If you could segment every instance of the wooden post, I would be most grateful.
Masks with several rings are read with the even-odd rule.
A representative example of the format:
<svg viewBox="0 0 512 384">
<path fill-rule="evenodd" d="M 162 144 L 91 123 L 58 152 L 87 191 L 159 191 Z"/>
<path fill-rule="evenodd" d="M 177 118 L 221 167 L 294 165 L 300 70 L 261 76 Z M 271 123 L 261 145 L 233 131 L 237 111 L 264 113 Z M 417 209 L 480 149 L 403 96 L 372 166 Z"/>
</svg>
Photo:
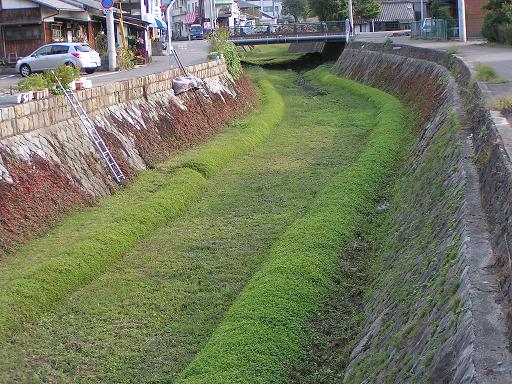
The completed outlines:
<svg viewBox="0 0 512 384">
<path fill-rule="evenodd" d="M 94 49 L 97 47 L 95 47 L 95 43 L 94 34 L 93 25 L 91 21 L 89 21 L 87 25 L 87 39 L 90 47 Z"/>
</svg>

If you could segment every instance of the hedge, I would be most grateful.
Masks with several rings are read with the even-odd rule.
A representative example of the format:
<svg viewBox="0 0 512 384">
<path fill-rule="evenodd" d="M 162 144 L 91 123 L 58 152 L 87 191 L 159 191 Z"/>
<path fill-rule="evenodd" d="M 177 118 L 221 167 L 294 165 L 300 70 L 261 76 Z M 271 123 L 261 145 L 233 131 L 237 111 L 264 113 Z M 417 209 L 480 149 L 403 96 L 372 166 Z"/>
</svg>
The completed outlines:
<svg viewBox="0 0 512 384">
<path fill-rule="evenodd" d="M 306 79 L 326 87 L 339 87 L 363 97 L 376 105 L 378 111 L 377 124 L 368 141 L 363 152 L 354 164 L 336 176 L 319 195 L 308 213 L 293 224 L 271 248 L 269 260 L 249 281 L 205 346 L 186 369 L 180 375 L 177 382 L 181 384 L 214 383 L 279 383 L 285 380 L 287 367 L 299 357 L 307 330 L 307 322 L 316 312 L 318 299 L 326 292 L 331 278 L 336 272 L 343 248 L 355 235 L 360 225 L 365 219 L 365 213 L 374 208 L 379 192 L 392 173 L 402 139 L 406 131 L 404 121 L 404 107 L 393 96 L 350 80 L 336 77 L 321 68 L 306 74 Z"/>
<path fill-rule="evenodd" d="M 239 122 L 239 126 L 228 134 L 221 134 L 199 149 L 191 151 L 191 155 L 166 176 L 167 180 L 161 183 L 162 171 L 151 171 L 132 185 L 128 193 L 115 196 L 118 210 L 112 217 L 102 217 L 103 223 L 84 237 L 80 238 L 68 247 L 55 250 L 55 256 L 35 265 L 6 284 L 0 292 L 0 341 L 6 340 L 26 322 L 33 320 L 82 285 L 89 282 L 116 263 L 124 253 L 136 245 L 138 241 L 198 200 L 208 183 L 207 179 L 220 170 L 227 162 L 245 153 L 268 137 L 272 126 L 279 122 L 284 112 L 284 104 L 280 95 L 267 80 L 259 80 L 263 100 L 261 111 Z M 133 204 L 133 191 L 144 191 L 153 178 L 159 179 L 158 188 L 139 204 Z"/>
</svg>

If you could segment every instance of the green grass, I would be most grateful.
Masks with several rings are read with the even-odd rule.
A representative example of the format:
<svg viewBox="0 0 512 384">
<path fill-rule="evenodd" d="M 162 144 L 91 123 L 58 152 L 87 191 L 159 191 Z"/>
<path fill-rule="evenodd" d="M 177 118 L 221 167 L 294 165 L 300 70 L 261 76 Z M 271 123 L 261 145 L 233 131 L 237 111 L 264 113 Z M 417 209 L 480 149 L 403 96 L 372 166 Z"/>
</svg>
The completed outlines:
<svg viewBox="0 0 512 384">
<path fill-rule="evenodd" d="M 260 143 L 269 135 L 271 128 L 279 122 L 283 115 L 284 105 L 280 96 L 269 82 L 263 79 L 260 84 L 264 104 L 260 112 L 235 124 L 223 134 L 218 136 L 208 144 L 194 151 L 192 155 L 185 155 L 172 162 L 174 170 L 162 175 L 160 171 L 149 172 L 132 186 L 127 192 L 106 201 L 100 208 L 91 209 L 64 223 L 40 242 L 36 241 L 2 262 L 0 286 L 0 342 L 8 338 L 26 322 L 34 320 L 80 286 L 88 283 L 115 264 L 123 254 L 154 230 L 195 202 L 207 187 L 207 179 L 211 177 L 230 161 L 246 152 Z M 77 231 L 77 235 L 71 236 L 74 241 L 68 241 L 65 235 Z"/>
<path fill-rule="evenodd" d="M 494 99 L 487 103 L 488 108 L 502 112 L 504 114 L 508 115 L 512 114 L 512 95 L 508 95 L 510 96 L 504 96 Z"/>
<path fill-rule="evenodd" d="M 289 44 L 274 44 L 270 45 L 262 45 L 256 46 L 250 51 L 245 53 L 242 62 L 254 65 L 275 65 L 295 61 L 305 56 L 305 53 L 292 53 L 288 52 Z"/>
<path fill-rule="evenodd" d="M 200 201 L 175 219 L 158 229 L 125 255 L 116 266 L 63 299 L 58 307 L 47 313 L 10 340 L 8 348 L 0 348 L 0 382 L 118 383 L 129 382 L 172 382 L 208 341 L 211 334 L 250 278 L 268 260 L 270 247 L 287 229 L 290 225 L 309 211 L 316 197 L 339 172 L 349 167 L 358 157 L 375 125 L 376 107 L 363 98 L 344 89 L 332 88 L 329 94 L 313 96 L 295 85 L 297 76 L 288 70 L 254 73 L 274 84 L 285 100 L 286 110 L 282 123 L 271 131 L 268 139 L 248 154 L 230 163 L 214 176 Z M 182 161 L 187 162 L 192 154 L 205 151 L 199 148 L 183 156 Z M 179 162 L 168 164 L 173 169 Z"/>
<path fill-rule="evenodd" d="M 447 47 L 446 46 L 445 52 L 449 54 L 450 55 L 456 55 L 459 51 L 459 47 L 456 45 L 452 45 Z"/>
<path fill-rule="evenodd" d="M 476 67 L 476 73 L 473 78 L 477 81 L 481 81 L 493 84 L 505 83 L 509 81 L 508 80 L 502 77 L 497 75 L 495 69 L 489 66 L 484 66 L 480 65 Z"/>
<path fill-rule="evenodd" d="M 318 300 L 326 293 L 340 258 L 340 251 L 354 237 L 364 221 L 367 213 L 372 210 L 381 189 L 386 185 L 394 166 L 405 131 L 403 107 L 397 99 L 381 91 L 367 87 L 346 79 L 337 78 L 320 69 L 308 73 L 306 79 L 316 81 L 331 90 L 338 87 L 367 100 L 378 108 L 378 122 L 362 154 L 355 163 L 335 176 L 317 197 L 306 215 L 294 223 L 272 247 L 269 259 L 244 288 L 206 345 L 180 376 L 178 383 L 276 383 L 285 381 L 288 365 L 296 361 L 302 350 L 307 329 L 306 322 L 318 309 Z"/>
</svg>

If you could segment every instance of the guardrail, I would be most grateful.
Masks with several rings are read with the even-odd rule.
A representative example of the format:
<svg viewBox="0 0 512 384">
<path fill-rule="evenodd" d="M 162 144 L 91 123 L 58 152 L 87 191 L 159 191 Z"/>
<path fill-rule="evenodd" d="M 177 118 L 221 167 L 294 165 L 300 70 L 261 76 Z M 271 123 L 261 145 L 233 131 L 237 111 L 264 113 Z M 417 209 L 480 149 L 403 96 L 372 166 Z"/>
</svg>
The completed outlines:
<svg viewBox="0 0 512 384">
<path fill-rule="evenodd" d="M 243 39 L 250 39 L 278 37 L 318 36 L 341 35 L 346 34 L 346 25 L 345 21 L 337 21 L 333 22 L 305 23 L 282 24 L 255 26 L 240 26 L 229 28 L 229 36 L 230 40 Z"/>
</svg>

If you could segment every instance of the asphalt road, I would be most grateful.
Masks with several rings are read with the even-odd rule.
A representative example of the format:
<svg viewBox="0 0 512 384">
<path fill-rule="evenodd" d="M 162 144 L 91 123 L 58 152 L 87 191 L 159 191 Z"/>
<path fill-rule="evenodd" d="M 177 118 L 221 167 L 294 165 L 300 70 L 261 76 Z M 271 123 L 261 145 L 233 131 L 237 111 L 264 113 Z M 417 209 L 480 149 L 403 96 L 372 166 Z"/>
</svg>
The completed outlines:
<svg viewBox="0 0 512 384">
<path fill-rule="evenodd" d="M 88 79 L 92 80 L 93 86 L 135 78 L 155 73 L 164 71 L 171 68 L 168 56 L 154 56 L 152 62 L 147 65 L 138 67 L 132 70 L 116 72 L 98 72 L 91 75 L 85 75 Z M 207 61 L 208 47 L 208 42 L 204 40 L 198 40 L 194 41 L 181 41 L 172 43 L 177 54 L 185 66 L 197 64 Z M 12 75 L 0 75 L 0 89 L 1 93 L 8 93 L 11 88 L 16 88 L 18 82 L 22 77 L 18 74 Z"/>
</svg>

